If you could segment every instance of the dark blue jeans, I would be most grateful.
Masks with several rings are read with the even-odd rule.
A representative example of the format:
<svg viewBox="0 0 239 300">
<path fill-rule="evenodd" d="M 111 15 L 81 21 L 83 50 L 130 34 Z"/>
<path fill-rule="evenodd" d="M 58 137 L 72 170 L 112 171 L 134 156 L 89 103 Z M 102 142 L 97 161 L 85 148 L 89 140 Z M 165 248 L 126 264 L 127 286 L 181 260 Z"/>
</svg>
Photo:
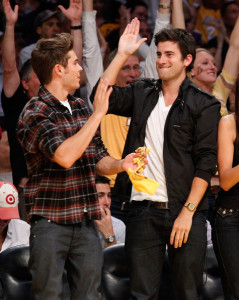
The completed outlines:
<svg viewBox="0 0 239 300">
<path fill-rule="evenodd" d="M 212 221 L 212 237 L 214 249 L 222 274 L 222 281 L 225 299 L 226 300 L 239 299 L 239 212 L 235 210 L 225 209 L 221 208 L 217 208 L 213 216 Z"/>
<path fill-rule="evenodd" d="M 170 211 L 166 210 L 149 207 L 135 206 L 134 204 L 128 214 L 126 228 L 126 250 L 129 261 L 130 276 L 131 282 L 131 299 L 144 300 L 158 300 L 162 268 L 167 244 L 168 248 L 168 254 L 171 267 L 174 293 L 174 300 L 192 300 L 201 299 L 199 297 L 203 281 L 203 272 L 206 247 L 206 220 L 205 213 L 197 212 L 194 214 L 192 226 L 187 243 L 180 248 L 176 249 L 169 244 L 171 231 L 175 218 L 171 216 Z"/>
<path fill-rule="evenodd" d="M 64 268 L 66 269 L 72 300 L 100 300 L 100 295 L 98 291 L 101 280 L 101 273 L 103 257 L 102 256 L 102 249 L 96 229 L 93 221 L 85 221 L 81 224 L 69 225 L 62 225 L 49 221 L 45 217 L 31 223 L 30 248 L 30 255 L 29 266 L 32 277 L 32 283 L 31 300 L 57 300 L 61 299 L 62 287 L 62 279 Z"/>
</svg>

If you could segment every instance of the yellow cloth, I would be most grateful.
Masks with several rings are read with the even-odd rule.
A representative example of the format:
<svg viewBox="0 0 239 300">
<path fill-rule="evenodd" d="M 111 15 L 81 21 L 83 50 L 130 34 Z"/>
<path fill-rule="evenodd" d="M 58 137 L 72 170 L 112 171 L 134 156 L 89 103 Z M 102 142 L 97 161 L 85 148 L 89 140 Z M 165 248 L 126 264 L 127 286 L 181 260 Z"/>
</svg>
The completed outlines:
<svg viewBox="0 0 239 300">
<path fill-rule="evenodd" d="M 134 158 L 134 163 L 137 164 L 137 169 L 133 171 L 130 167 L 127 171 L 127 172 L 132 183 L 134 187 L 137 192 L 143 192 L 151 195 L 155 194 L 155 193 L 158 188 L 160 184 L 156 181 L 148 178 L 147 177 L 142 175 L 144 163 L 144 158 L 143 153 L 149 154 L 150 148 L 142 147 L 140 147 L 134 151 L 137 153 L 140 153 L 140 157 Z"/>
<path fill-rule="evenodd" d="M 105 23 L 107 24 L 103 24 L 100 28 L 100 31 L 104 38 L 106 38 L 111 32 L 112 31 L 119 28 L 119 24 L 117 23 Z"/>
<path fill-rule="evenodd" d="M 160 184 L 158 182 L 148 178 L 142 175 L 136 174 L 130 167 L 127 172 L 132 183 L 134 187 L 137 192 L 143 192 L 152 195 L 156 192 Z"/>
<path fill-rule="evenodd" d="M 206 43 L 214 37 L 218 35 L 218 29 L 220 22 L 221 18 L 221 14 L 219 9 L 216 10 L 212 9 L 208 9 L 201 5 L 198 14 L 196 23 L 195 30 L 199 31 L 202 35 L 202 39 L 204 44 Z"/>
<path fill-rule="evenodd" d="M 230 93 L 232 90 L 237 78 L 235 77 L 230 76 L 223 68 L 222 71 L 219 76 L 218 76 L 213 88 L 212 94 L 220 101 L 221 105 L 221 109 L 220 111 L 222 116 L 227 115 L 228 113 L 226 106 L 227 101 Z"/>
</svg>

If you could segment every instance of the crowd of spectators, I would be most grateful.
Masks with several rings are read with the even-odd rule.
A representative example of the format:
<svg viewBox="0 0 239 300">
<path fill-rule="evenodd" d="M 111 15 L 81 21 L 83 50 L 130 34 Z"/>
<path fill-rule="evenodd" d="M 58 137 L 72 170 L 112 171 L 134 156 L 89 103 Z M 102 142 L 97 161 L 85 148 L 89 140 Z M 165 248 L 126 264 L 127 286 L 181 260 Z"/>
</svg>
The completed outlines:
<svg viewBox="0 0 239 300">
<path fill-rule="evenodd" d="M 208 49 L 213 55 L 217 54 L 215 63 L 219 66 L 218 73 L 223 65 L 228 48 L 230 36 L 236 22 L 239 11 L 239 2 L 230 0 L 211 1 L 195 0 L 183 0 L 183 6 L 186 29 L 194 35 L 198 46 Z M 113 1 L 93 0 L 93 8 L 97 11 L 96 18 L 97 32 L 102 55 L 105 59 L 104 66 L 106 66 L 109 53 L 117 47 L 119 37 L 122 33 L 126 25 L 132 18 L 137 17 L 141 23 L 140 33 L 141 37 L 147 37 L 147 44 L 150 45 L 153 33 L 158 5 L 158 0 L 142 0 L 138 1 L 132 0 L 115 0 Z M 60 1 L 48 0 L 12 0 L 10 2 L 13 8 L 16 3 L 19 6 L 18 19 L 15 25 L 15 36 L 16 60 L 19 70 L 26 58 L 30 58 L 31 51 L 39 38 L 46 36 L 45 30 L 52 31 L 54 35 L 59 32 L 70 32 L 70 22 L 59 7 L 61 4 L 66 10 L 69 6 L 69 1 L 65 0 Z M 0 5 L 0 90 L 2 90 L 3 79 L 2 58 L 1 51 L 3 36 L 5 29 L 5 19 L 3 11 L 2 2 Z M 40 26 L 44 18 L 51 16 L 46 14 L 46 11 L 53 13 L 57 19 L 47 27 L 41 29 Z M 147 48 L 141 50 L 141 61 L 145 60 L 147 53 Z M 0 117 L 4 115 L 0 104 Z M 215 53 L 217 49 L 219 53 Z"/>
<path fill-rule="evenodd" d="M 182 5 L 182 12 L 177 12 L 178 16 L 160 0 L 80 0 L 81 5 L 77 13 L 70 0 L 11 0 L 10 3 L 13 14 L 4 12 L 2 0 L 0 4 L 0 125 L 2 129 L 2 139 L 0 143 L 0 180 L 11 182 L 17 187 L 19 195 L 19 210 L 21 219 L 26 221 L 27 217 L 24 211 L 24 201 L 22 193 L 22 188 L 27 177 L 26 167 L 20 146 L 14 134 L 18 117 L 26 102 L 36 94 L 40 84 L 30 64 L 31 53 L 39 39 L 52 37 L 61 32 L 72 33 L 74 40 L 74 50 L 83 68 L 81 79 L 81 86 L 74 94 L 85 100 L 89 109 L 94 110 L 89 98 L 90 94 L 97 81 L 116 54 L 119 39 L 129 22 L 136 17 L 140 22 L 139 38 L 147 38 L 138 51 L 131 56 L 122 68 L 117 78 L 116 85 L 121 86 L 126 86 L 143 76 L 158 78 L 152 57 L 157 53 L 151 54 L 156 49 L 153 45 L 153 35 L 161 27 L 171 26 L 184 28 L 194 36 L 198 48 L 194 67 L 188 76 L 199 87 L 215 96 L 222 104 L 221 115 L 234 112 L 236 78 L 238 73 L 239 61 L 239 46 L 236 41 L 239 30 L 239 0 L 180 0 L 177 5 Z M 130 118 L 108 115 L 103 118 L 101 126 L 103 141 L 111 155 L 118 159 L 122 157 L 125 142 L 130 124 Z M 113 194 L 111 210 L 112 215 L 124 221 L 116 191 Z M 5 38 L 5 50 L 1 50 L 7 30 L 6 26 L 12 22 L 14 29 L 11 33 L 15 37 L 7 45 L 10 49 L 6 65 L 6 35 Z M 210 64 L 211 72 L 208 78 L 204 76 L 204 70 Z M 113 192 L 115 180 L 114 176 L 109 183 Z M 213 187 L 219 185 L 217 177 L 214 177 Z M 81 26 L 76 21 L 76 16 L 81 19 Z M 8 68 L 9 74 L 5 75 L 4 66 Z M 159 15 L 158 8 L 160 3 L 162 7 Z M 5 66 L 3 62 L 3 52 L 5 56 Z M 17 104 L 19 97 L 23 100 Z M 101 227 L 98 220 L 99 233 Z M 7 135 L 9 135 L 10 150 Z M 107 181 L 105 186 L 109 188 Z"/>
</svg>

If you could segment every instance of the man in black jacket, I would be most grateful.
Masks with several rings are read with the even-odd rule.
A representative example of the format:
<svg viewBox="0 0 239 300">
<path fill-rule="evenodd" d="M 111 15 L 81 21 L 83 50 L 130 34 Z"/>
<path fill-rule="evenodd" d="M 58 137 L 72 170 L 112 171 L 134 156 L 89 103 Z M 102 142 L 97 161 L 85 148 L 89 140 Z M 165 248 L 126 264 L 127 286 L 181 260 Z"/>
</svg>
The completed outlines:
<svg viewBox="0 0 239 300">
<path fill-rule="evenodd" d="M 193 37 L 184 30 L 171 28 L 160 31 L 155 37 L 155 41 L 157 48 L 157 58 L 156 65 L 160 80 L 144 79 L 125 87 L 114 86 L 110 99 L 108 113 L 118 114 L 132 117 L 131 123 L 124 150 L 125 155 L 140 146 L 146 146 L 151 148 L 148 158 L 148 168 L 144 171 L 144 175 L 160 182 L 160 186 L 154 195 L 137 192 L 132 186 L 131 192 L 131 211 L 127 214 L 126 235 L 126 249 L 130 265 L 131 287 L 131 299 L 158 299 L 162 266 L 167 244 L 169 258 L 172 268 L 174 295 L 175 299 L 186 300 L 198 299 L 202 285 L 203 268 L 206 245 L 206 224 L 205 211 L 207 207 L 207 191 L 210 180 L 215 171 L 217 148 L 217 127 L 220 116 L 220 103 L 211 95 L 197 88 L 186 76 L 186 72 L 191 69 L 195 56 L 195 43 Z M 120 40 L 117 55 L 103 75 L 113 85 L 118 72 L 129 55 L 139 47 L 142 41 L 137 42 L 137 34 L 140 22 L 135 18 L 127 27 Z M 116 184 L 121 192 L 129 191 L 127 175 L 123 173 L 118 176 Z"/>
</svg>

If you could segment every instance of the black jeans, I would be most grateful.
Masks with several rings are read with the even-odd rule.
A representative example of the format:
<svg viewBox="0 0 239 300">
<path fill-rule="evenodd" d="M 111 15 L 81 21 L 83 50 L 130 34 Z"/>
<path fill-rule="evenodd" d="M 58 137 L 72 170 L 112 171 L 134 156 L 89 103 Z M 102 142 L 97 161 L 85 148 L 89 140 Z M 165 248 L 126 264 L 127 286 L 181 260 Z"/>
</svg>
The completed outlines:
<svg viewBox="0 0 239 300">
<path fill-rule="evenodd" d="M 206 220 L 205 213 L 197 212 L 194 214 L 192 226 L 187 243 L 180 248 L 176 249 L 169 244 L 170 236 L 172 228 L 175 218 L 171 216 L 170 211 L 151 207 L 134 206 L 128 214 L 126 226 L 126 250 L 129 261 L 130 276 L 131 282 L 131 299 L 144 300 L 158 300 L 162 267 L 165 255 L 166 245 L 168 246 L 168 255 L 172 273 L 174 296 L 175 300 L 193 300 L 200 299 L 200 293 L 203 282 L 203 271 L 207 240 L 206 235 Z"/>
<path fill-rule="evenodd" d="M 213 215 L 212 222 L 212 237 L 214 249 L 222 274 L 222 283 L 224 292 L 225 300 L 239 299 L 239 211 L 221 208 L 217 208 Z"/>
<path fill-rule="evenodd" d="M 99 288 L 101 280 L 101 272 L 103 260 L 102 249 L 94 221 L 84 221 L 80 224 L 66 225 L 62 225 L 49 221 L 45 217 L 32 222 L 31 226 L 30 245 L 30 255 L 29 266 L 32 277 L 32 281 L 31 300 L 56 300 L 61 299 L 62 287 L 62 278 L 64 269 L 66 269 L 72 300 L 100 300 Z"/>
</svg>

